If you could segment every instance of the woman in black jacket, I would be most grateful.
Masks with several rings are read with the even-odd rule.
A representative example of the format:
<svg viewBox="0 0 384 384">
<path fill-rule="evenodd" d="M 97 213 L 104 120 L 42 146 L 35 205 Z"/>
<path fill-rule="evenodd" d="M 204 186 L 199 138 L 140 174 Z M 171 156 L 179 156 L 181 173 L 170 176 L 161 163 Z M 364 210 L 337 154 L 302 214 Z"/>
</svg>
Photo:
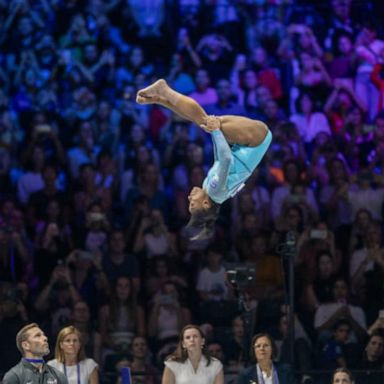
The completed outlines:
<svg viewBox="0 0 384 384">
<path fill-rule="evenodd" d="M 256 363 L 244 369 L 239 375 L 238 384 L 295 384 L 296 381 L 292 371 L 288 365 L 275 363 L 272 361 L 276 358 L 277 350 L 276 346 L 271 336 L 266 333 L 259 333 L 253 337 L 251 344 L 250 353 L 251 357 Z"/>
</svg>

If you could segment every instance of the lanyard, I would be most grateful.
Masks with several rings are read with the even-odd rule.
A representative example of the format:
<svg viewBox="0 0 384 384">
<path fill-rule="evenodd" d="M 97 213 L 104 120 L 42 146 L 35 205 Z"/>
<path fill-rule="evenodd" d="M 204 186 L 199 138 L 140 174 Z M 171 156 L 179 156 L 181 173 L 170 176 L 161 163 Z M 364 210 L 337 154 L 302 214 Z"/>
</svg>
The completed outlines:
<svg viewBox="0 0 384 384">
<path fill-rule="evenodd" d="M 77 384 L 81 384 L 80 379 L 80 367 L 78 362 L 77 364 Z M 67 377 L 67 372 L 65 363 L 63 363 L 63 367 L 65 376 Z"/>
<path fill-rule="evenodd" d="M 40 364 L 44 364 L 45 361 L 42 359 L 36 359 L 28 358 L 24 358 L 24 360 L 30 363 Z"/>
</svg>

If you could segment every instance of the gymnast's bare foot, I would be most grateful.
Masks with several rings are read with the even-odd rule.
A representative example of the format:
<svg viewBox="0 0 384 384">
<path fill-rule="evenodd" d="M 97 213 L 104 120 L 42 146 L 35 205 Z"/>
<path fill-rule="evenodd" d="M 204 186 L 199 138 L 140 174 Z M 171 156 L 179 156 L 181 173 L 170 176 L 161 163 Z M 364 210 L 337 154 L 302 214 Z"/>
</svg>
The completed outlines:
<svg viewBox="0 0 384 384">
<path fill-rule="evenodd" d="M 137 92 L 136 102 L 140 104 L 145 104 L 160 103 L 165 101 L 163 97 L 166 97 L 167 90 L 169 90 L 169 87 L 164 79 L 160 79 L 151 85 Z"/>
</svg>

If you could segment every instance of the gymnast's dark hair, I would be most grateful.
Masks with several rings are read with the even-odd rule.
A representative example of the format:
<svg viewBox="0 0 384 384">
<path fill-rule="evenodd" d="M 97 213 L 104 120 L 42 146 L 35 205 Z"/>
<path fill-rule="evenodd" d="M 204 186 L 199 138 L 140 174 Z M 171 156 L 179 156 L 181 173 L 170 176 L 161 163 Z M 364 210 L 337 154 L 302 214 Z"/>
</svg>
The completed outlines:
<svg viewBox="0 0 384 384">
<path fill-rule="evenodd" d="M 190 238 L 190 241 L 211 239 L 214 235 L 215 231 L 215 223 L 219 215 L 220 208 L 220 204 L 215 203 L 211 199 L 211 207 L 202 209 L 197 211 L 192 214 L 190 219 L 187 225 L 187 228 L 194 229 L 198 230 L 197 234 Z"/>
</svg>

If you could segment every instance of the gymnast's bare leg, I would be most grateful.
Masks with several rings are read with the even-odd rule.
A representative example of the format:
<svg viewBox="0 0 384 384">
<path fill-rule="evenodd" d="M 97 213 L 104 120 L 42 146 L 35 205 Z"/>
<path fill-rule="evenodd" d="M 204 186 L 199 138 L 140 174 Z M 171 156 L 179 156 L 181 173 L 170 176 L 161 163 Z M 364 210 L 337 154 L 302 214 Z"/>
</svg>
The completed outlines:
<svg viewBox="0 0 384 384">
<path fill-rule="evenodd" d="M 140 104 L 158 104 L 163 105 L 182 117 L 193 122 L 209 132 L 219 126 L 228 142 L 232 144 L 238 144 L 248 146 L 258 146 L 264 139 L 268 132 L 268 127 L 263 122 L 245 117 L 232 115 L 226 115 L 215 117 L 210 117 L 210 120 L 216 119 L 216 123 L 207 124 L 208 116 L 204 110 L 196 101 L 189 97 L 181 94 L 169 87 L 165 80 L 161 79 L 151 85 L 137 92 L 136 101 Z"/>
</svg>

